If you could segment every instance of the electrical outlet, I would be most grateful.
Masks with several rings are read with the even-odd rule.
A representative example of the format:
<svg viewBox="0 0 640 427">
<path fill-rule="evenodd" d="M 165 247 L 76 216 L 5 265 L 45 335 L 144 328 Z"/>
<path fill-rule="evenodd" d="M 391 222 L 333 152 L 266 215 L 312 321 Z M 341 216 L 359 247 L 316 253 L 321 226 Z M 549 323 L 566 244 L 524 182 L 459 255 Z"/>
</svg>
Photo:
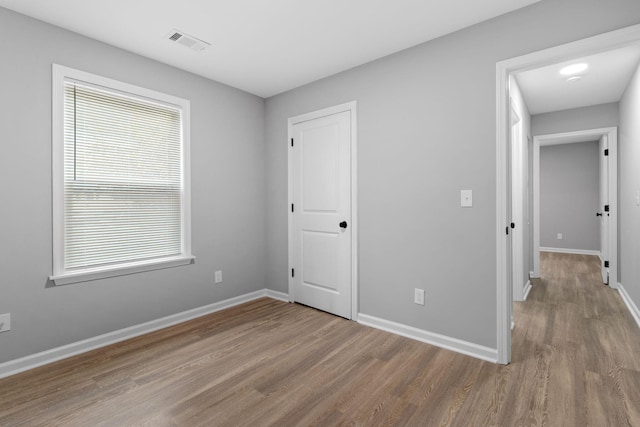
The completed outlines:
<svg viewBox="0 0 640 427">
<path fill-rule="evenodd" d="M 563 238 L 563 234 L 561 233 L 557 233 L 557 238 L 558 240 L 562 240 Z"/>
<path fill-rule="evenodd" d="M 10 320 L 10 313 L 6 313 L 8 314 L 4 314 L 0 315 L 0 332 L 5 332 L 10 330 L 11 329 Z"/>
<path fill-rule="evenodd" d="M 415 291 L 414 296 L 414 303 L 420 305 L 424 305 L 425 303 L 425 291 L 422 289 L 415 288 L 414 291 Z"/>
<path fill-rule="evenodd" d="M 215 284 L 218 284 L 222 282 L 222 272 L 223 271 L 219 270 L 215 272 L 214 279 Z"/>
</svg>

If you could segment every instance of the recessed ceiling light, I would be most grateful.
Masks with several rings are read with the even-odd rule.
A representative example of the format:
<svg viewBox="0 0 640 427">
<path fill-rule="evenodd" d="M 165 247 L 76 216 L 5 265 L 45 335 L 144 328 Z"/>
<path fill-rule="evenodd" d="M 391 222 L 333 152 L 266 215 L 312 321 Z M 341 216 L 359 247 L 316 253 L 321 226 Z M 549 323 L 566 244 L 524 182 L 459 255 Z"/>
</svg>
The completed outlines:
<svg viewBox="0 0 640 427">
<path fill-rule="evenodd" d="M 567 79 L 568 82 L 573 82 L 578 81 L 583 77 L 581 76 L 572 76 L 568 78 Z"/>
<path fill-rule="evenodd" d="M 576 63 L 578 64 L 573 64 L 565 67 L 560 70 L 560 74 L 570 76 L 568 75 L 572 75 L 580 73 L 584 71 L 588 68 L 588 64 L 584 63 Z"/>
</svg>

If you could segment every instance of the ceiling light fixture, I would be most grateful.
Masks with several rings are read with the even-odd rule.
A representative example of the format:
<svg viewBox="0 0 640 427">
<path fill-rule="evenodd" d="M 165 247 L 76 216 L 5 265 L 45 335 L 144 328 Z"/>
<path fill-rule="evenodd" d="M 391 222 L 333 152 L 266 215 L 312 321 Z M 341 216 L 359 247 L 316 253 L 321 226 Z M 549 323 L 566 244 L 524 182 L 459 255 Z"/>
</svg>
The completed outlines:
<svg viewBox="0 0 640 427">
<path fill-rule="evenodd" d="M 588 64 L 584 63 L 577 63 L 567 66 L 563 67 L 560 71 L 561 76 L 562 75 L 569 76 L 581 73 L 588 69 Z"/>
</svg>

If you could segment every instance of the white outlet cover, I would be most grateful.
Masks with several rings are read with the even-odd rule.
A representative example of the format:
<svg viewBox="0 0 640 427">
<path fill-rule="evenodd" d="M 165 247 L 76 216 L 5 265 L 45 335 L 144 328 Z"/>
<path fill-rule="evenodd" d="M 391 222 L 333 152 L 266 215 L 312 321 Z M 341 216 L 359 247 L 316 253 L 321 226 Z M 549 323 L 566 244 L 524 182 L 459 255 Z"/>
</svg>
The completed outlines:
<svg viewBox="0 0 640 427">
<path fill-rule="evenodd" d="M 223 271 L 219 270 L 215 272 L 214 276 L 214 280 L 216 284 L 221 283 L 222 281 L 222 272 Z"/>
<path fill-rule="evenodd" d="M 557 238 L 558 240 L 562 240 L 563 238 L 563 234 L 561 233 L 557 233 Z"/>
<path fill-rule="evenodd" d="M 424 305 L 424 290 L 422 289 L 415 288 L 414 301 L 415 304 Z"/>
</svg>

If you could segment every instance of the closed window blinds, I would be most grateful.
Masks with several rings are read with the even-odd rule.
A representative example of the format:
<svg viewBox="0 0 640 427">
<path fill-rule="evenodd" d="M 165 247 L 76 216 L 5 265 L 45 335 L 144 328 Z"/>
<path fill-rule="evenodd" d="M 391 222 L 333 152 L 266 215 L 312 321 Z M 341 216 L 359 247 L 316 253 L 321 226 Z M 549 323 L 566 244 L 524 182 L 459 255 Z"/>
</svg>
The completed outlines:
<svg viewBox="0 0 640 427">
<path fill-rule="evenodd" d="M 63 138 L 64 142 L 64 200 L 63 204 L 64 272 L 174 256 L 183 254 L 183 190 L 181 108 L 73 81 L 64 80 Z"/>
</svg>

